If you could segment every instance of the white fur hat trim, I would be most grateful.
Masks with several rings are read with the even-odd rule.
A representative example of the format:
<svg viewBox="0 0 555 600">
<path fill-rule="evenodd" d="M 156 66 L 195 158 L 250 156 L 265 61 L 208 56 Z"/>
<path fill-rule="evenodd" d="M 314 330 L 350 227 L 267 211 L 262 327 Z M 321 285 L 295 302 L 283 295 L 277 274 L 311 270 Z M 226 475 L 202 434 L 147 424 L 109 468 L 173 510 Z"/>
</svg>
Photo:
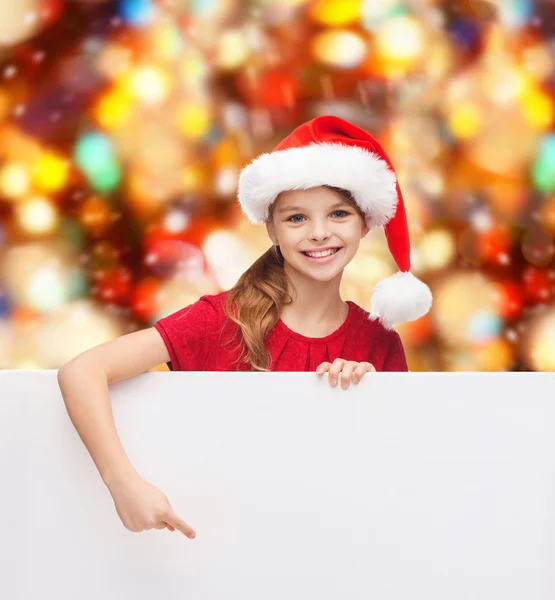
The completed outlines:
<svg viewBox="0 0 555 600">
<path fill-rule="evenodd" d="M 396 188 L 396 176 L 385 161 L 376 154 L 357 146 L 350 146 L 339 143 L 313 142 L 307 146 L 276 151 L 262 154 L 243 169 L 239 177 L 238 192 L 238 199 L 244 213 L 255 224 L 263 223 L 268 220 L 270 206 L 281 192 L 296 189 L 305 189 L 325 185 L 339 187 L 349 190 L 360 208 L 370 219 L 371 228 L 383 226 L 394 216 L 398 200 Z"/>
</svg>

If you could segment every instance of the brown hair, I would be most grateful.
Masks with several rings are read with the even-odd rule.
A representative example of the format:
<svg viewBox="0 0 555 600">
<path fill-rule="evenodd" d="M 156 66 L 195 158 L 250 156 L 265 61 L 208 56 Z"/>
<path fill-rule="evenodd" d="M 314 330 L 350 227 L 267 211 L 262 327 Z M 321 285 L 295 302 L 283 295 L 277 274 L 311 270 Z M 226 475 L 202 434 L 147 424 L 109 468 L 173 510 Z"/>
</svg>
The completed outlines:
<svg viewBox="0 0 555 600">
<path fill-rule="evenodd" d="M 287 290 L 294 289 L 284 270 L 284 260 L 279 247 L 273 245 L 256 260 L 241 276 L 236 283 L 229 291 L 225 306 L 225 315 L 239 326 L 240 334 L 239 346 L 243 349 L 236 362 L 242 361 L 250 366 L 252 371 L 270 371 L 271 357 L 264 344 L 265 339 L 279 319 L 282 306 L 294 302 Z M 325 186 L 338 194 L 354 208 L 364 221 L 364 215 L 353 198 L 351 192 L 344 189 L 330 186 Z M 269 211 L 269 220 L 273 218 L 273 203 Z M 232 306 L 237 310 L 232 313 Z"/>
</svg>

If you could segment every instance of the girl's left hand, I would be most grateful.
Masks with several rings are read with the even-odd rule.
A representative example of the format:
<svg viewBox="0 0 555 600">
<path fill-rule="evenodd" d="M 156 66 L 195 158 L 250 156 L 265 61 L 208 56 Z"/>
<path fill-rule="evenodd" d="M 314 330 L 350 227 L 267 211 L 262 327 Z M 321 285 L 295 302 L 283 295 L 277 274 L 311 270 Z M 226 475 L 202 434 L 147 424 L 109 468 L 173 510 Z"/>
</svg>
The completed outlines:
<svg viewBox="0 0 555 600">
<path fill-rule="evenodd" d="M 368 362 L 362 362 L 350 361 L 340 358 L 336 358 L 333 363 L 325 362 L 321 363 L 316 369 L 316 373 L 321 376 L 327 371 L 329 371 L 328 380 L 331 386 L 336 386 L 339 374 L 341 373 L 341 385 L 343 389 L 348 389 L 352 377 L 353 384 L 357 384 L 363 376 L 365 372 L 375 372 L 376 370 L 372 364 Z"/>
</svg>

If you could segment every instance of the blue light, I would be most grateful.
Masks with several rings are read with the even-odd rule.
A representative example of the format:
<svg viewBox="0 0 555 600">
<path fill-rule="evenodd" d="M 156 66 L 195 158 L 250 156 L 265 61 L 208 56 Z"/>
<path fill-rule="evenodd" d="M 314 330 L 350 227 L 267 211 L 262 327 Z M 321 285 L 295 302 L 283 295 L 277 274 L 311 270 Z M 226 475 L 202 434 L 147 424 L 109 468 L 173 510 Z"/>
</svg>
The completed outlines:
<svg viewBox="0 0 555 600">
<path fill-rule="evenodd" d="M 155 7 L 152 0 L 120 0 L 120 12 L 125 21 L 134 25 L 145 25 L 151 22 L 155 12 Z"/>
<path fill-rule="evenodd" d="M 459 19 L 452 26 L 450 33 L 454 38 L 457 44 L 461 46 L 466 47 L 472 50 L 476 48 L 480 41 L 480 32 L 476 24 L 470 20 L 466 19 Z"/>
<path fill-rule="evenodd" d="M 501 334 L 503 327 L 503 323 L 498 315 L 487 310 L 483 310 L 474 314 L 469 323 L 469 330 L 470 338 L 475 342 L 486 342 L 495 339 Z"/>
<path fill-rule="evenodd" d="M 533 16 L 533 3 L 529 0 L 504 0 L 500 2 L 498 8 L 498 12 L 501 22 L 508 28 L 519 28 L 525 25 L 525 23 Z"/>
<path fill-rule="evenodd" d="M 219 0 L 192 0 L 190 4 L 190 10 L 193 15 L 200 17 L 206 17 L 210 16 L 214 14 L 218 8 Z"/>
<path fill-rule="evenodd" d="M 71 271 L 69 290 L 69 295 L 70 299 L 76 299 L 86 297 L 89 293 L 89 284 L 87 279 L 84 273 L 80 269 L 76 268 Z"/>
<path fill-rule="evenodd" d="M 1 289 L 0 290 L 0 319 L 4 319 L 8 317 L 10 311 L 10 307 L 8 297 L 6 293 Z"/>
</svg>

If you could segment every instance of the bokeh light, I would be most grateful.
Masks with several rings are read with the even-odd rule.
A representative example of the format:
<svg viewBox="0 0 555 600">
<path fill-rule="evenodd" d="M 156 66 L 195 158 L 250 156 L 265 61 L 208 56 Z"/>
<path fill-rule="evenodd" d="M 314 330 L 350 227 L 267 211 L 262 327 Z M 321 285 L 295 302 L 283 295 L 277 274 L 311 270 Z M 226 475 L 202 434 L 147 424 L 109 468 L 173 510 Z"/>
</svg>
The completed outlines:
<svg viewBox="0 0 555 600">
<path fill-rule="evenodd" d="M 48 198 L 38 196 L 34 196 L 27 200 L 16 205 L 16 216 L 19 227 L 29 235 L 39 235 L 50 234 L 54 232 L 58 225 L 58 214 L 56 208 Z"/>
<path fill-rule="evenodd" d="M 555 371 L 555 310 L 551 309 L 550 311 L 535 318 L 529 329 L 526 347 L 526 355 L 530 368 L 537 371 Z"/>
<path fill-rule="evenodd" d="M 270 150 L 297 125 L 320 114 L 337 114 L 375 135 L 390 156 L 402 189 L 409 223 L 412 271 L 430 286 L 435 299 L 429 315 L 398 326 L 412 371 L 457 371 L 553 370 L 555 290 L 555 32 L 545 3 L 538 0 L 474 1 L 464 3 L 355 0 L 220 0 L 80 0 L 74 2 L 23 0 L 5 4 L 0 22 L 0 368 L 56 368 L 82 350 L 126 332 L 143 328 L 205 295 L 228 289 L 271 244 L 264 227 L 254 226 L 242 214 L 235 195 L 241 169 L 255 157 Z M 368 309 L 375 284 L 398 270 L 380 230 L 365 236 L 341 278 L 341 295 Z"/>
<path fill-rule="evenodd" d="M 8 163 L 0 168 L 0 190 L 3 195 L 9 199 L 17 199 L 26 194 L 30 188 L 30 174 L 28 169 L 23 163 Z"/>
</svg>

